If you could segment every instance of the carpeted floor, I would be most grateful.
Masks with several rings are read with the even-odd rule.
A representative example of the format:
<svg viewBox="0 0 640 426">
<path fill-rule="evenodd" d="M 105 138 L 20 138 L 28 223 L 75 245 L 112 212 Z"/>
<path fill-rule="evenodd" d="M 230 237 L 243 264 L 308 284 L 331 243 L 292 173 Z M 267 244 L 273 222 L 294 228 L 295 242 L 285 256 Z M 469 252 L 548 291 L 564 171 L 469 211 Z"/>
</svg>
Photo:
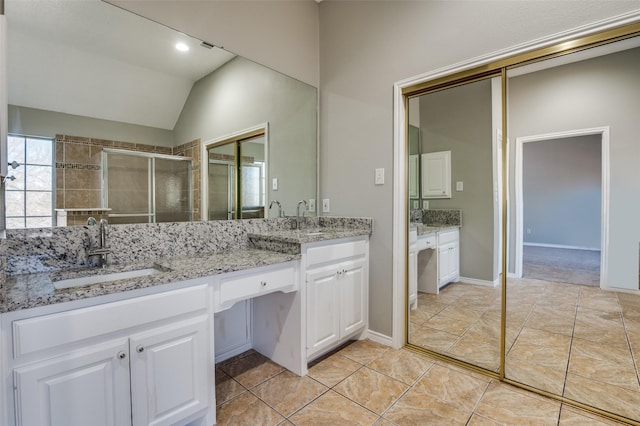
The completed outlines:
<svg viewBox="0 0 640 426">
<path fill-rule="evenodd" d="M 533 246 L 523 246 L 523 278 L 537 279 L 541 280 L 595 286 L 599 286 L 600 280 L 600 251 L 543 247 Z"/>
</svg>

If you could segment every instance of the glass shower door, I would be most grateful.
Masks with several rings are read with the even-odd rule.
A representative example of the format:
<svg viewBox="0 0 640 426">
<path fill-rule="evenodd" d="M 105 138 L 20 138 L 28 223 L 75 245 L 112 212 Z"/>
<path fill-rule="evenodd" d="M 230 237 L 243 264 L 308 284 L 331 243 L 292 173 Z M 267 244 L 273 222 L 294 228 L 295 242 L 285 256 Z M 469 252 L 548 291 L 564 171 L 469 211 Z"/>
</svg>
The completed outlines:
<svg viewBox="0 0 640 426">
<path fill-rule="evenodd" d="M 155 158 L 155 193 L 156 215 L 156 222 L 164 222 L 187 221 L 191 221 L 191 187 L 190 183 L 191 173 L 191 162 L 185 159 L 179 160 L 160 158 Z"/>
<path fill-rule="evenodd" d="M 153 222 L 152 197 L 152 159 L 148 157 L 109 152 L 106 158 L 106 172 L 105 181 L 107 202 L 105 204 L 110 208 L 109 219 L 110 223 L 142 223 Z"/>
</svg>

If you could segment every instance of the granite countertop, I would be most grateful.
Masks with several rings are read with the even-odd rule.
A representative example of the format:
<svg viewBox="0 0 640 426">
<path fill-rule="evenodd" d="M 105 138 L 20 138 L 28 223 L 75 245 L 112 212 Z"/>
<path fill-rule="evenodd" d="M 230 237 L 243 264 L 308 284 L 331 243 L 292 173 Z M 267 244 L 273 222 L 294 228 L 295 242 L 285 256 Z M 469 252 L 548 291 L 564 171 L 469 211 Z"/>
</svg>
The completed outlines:
<svg viewBox="0 0 640 426">
<path fill-rule="evenodd" d="M 6 284 L 6 300 L 0 304 L 0 313 L 8 312 L 117 293 L 211 276 L 236 271 L 277 264 L 300 259 L 300 245 L 312 242 L 325 241 L 370 234 L 372 229 L 328 227 L 294 230 L 274 230 L 248 234 L 250 248 L 242 248 L 199 256 L 179 257 L 172 257 L 121 264 L 113 264 L 105 268 L 78 268 L 8 276 Z M 152 267 L 162 269 L 159 273 L 87 286 L 56 290 L 53 283 L 60 280 L 143 269 Z"/>
<path fill-rule="evenodd" d="M 321 241 L 353 237 L 364 235 L 369 235 L 371 231 L 364 231 L 360 229 L 332 228 L 324 227 L 315 228 L 296 230 L 285 230 L 265 232 L 256 232 L 248 234 L 249 238 L 256 239 L 257 238 L 268 241 L 281 242 L 299 244 L 303 244 Z"/>
<path fill-rule="evenodd" d="M 174 258 L 120 265 L 111 265 L 106 268 L 86 268 L 63 271 L 16 275 L 7 279 L 6 302 L 0 305 L 0 313 L 77 300 L 194 279 L 235 271 L 276 264 L 299 259 L 299 255 L 295 255 L 270 251 L 253 249 L 242 249 L 196 257 Z M 157 265 L 168 271 L 151 275 L 119 280 L 95 285 L 58 290 L 54 288 L 53 282 L 58 280 L 127 271 L 152 267 Z"/>
<path fill-rule="evenodd" d="M 459 228 L 461 227 L 457 225 L 445 224 L 425 224 L 413 222 L 409 226 L 417 228 L 417 236 L 424 235 L 436 232 L 440 232 Z"/>
</svg>

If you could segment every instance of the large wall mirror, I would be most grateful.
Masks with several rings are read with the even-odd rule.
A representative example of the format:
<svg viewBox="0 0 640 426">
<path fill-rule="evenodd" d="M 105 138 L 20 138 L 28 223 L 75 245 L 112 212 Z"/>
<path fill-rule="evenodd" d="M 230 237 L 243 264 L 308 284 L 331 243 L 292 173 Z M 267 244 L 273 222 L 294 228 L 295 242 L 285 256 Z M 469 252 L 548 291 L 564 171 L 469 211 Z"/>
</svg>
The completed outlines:
<svg viewBox="0 0 640 426">
<path fill-rule="evenodd" d="M 609 34 L 583 40 L 584 48 L 526 62 L 495 70 L 505 74 L 472 76 L 430 89 L 427 83 L 408 92 L 408 161 L 410 173 L 409 193 L 408 301 L 407 305 L 408 343 L 484 369 L 511 383 L 524 386 L 620 420 L 640 425 L 640 226 L 635 218 L 640 217 L 640 174 L 637 163 L 640 158 L 640 119 L 640 37 L 627 37 L 623 30 L 617 30 L 615 41 L 604 42 Z M 437 222 L 450 209 L 460 209 L 459 240 L 459 275 L 442 286 L 423 283 L 440 279 L 449 261 L 438 237 L 442 224 Z M 446 152 L 450 155 L 450 198 L 424 197 L 425 154 Z M 436 232 L 432 246 L 420 245 L 420 233 Z M 502 114 L 502 87 L 506 87 L 506 114 Z M 441 176 L 428 171 L 427 178 L 440 182 Z"/>
<path fill-rule="evenodd" d="M 201 158 L 203 145 L 260 125 L 269 127 L 259 155 L 251 155 L 255 162 L 250 171 L 260 171 L 260 192 L 248 201 L 259 217 L 273 217 L 279 214 L 266 208 L 272 199 L 291 211 L 299 199 L 316 198 L 317 118 L 317 90 L 311 86 L 253 62 L 99 0 L 6 0 L 9 122 L 8 160 L 11 164 L 6 189 L 6 228 L 36 227 L 84 224 L 89 215 L 119 223 L 211 219 L 204 207 L 213 194 L 203 193 L 203 176 L 207 176 L 209 164 Z M 129 188 L 116 187 L 118 181 L 129 183 Z M 266 185 L 276 179 L 279 185 Z"/>
</svg>

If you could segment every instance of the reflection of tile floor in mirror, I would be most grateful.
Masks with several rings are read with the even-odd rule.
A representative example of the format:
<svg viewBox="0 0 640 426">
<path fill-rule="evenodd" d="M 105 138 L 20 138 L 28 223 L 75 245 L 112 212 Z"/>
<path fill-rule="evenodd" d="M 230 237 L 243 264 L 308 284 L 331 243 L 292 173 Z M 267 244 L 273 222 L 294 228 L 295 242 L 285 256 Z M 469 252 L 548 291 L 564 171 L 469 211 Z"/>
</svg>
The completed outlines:
<svg viewBox="0 0 640 426">
<path fill-rule="evenodd" d="M 612 425 L 617 423 L 463 369 L 454 365 L 403 349 L 397 350 L 367 340 L 354 343 L 313 365 L 306 377 L 295 376 L 254 351 L 247 352 L 217 365 L 216 372 L 217 425 L 379 425 L 517 425 L 573 425 L 577 424 Z"/>
<path fill-rule="evenodd" d="M 640 420 L 640 385 L 638 373 L 640 366 L 640 296 L 623 293 L 603 291 L 596 287 L 564 284 L 530 279 L 509 279 L 507 303 L 506 376 L 511 379 L 609 411 Z M 492 370 L 497 371 L 499 365 L 500 289 L 455 283 L 442 289 L 439 295 L 419 294 L 418 308 L 410 313 L 410 342 Z"/>
</svg>

